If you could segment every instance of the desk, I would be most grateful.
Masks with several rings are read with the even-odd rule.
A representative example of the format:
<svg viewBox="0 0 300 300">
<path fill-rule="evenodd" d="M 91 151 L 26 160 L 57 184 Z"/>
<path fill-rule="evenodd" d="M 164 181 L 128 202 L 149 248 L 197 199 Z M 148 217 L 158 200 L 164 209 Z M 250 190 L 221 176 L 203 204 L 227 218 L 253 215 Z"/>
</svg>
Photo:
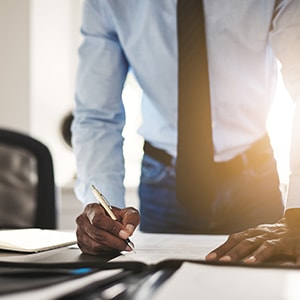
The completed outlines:
<svg viewBox="0 0 300 300">
<path fill-rule="evenodd" d="M 142 292 L 131 298 L 118 298 L 122 299 L 138 300 L 193 299 L 202 299 L 209 300 L 224 299 L 233 300 L 237 299 L 290 300 L 300 299 L 300 270 L 240 267 L 196 264 L 188 262 L 182 264 L 180 268 L 156 290 L 149 293 L 144 293 L 159 274 L 159 271 L 150 276 L 144 276 L 143 280 L 139 280 L 139 276 L 135 275 L 131 281 L 131 285 Z M 148 264 L 156 264 L 166 259 L 175 259 L 200 260 L 204 258 L 207 253 L 225 240 L 227 236 L 192 235 L 143 234 L 138 232 L 131 238 L 136 246 L 137 254 L 128 253 L 115 257 L 90 256 L 82 254 L 79 249 L 67 247 L 34 254 L 23 254 L 0 252 L 0 261 L 36 262 L 49 263 L 72 262 L 86 262 L 98 264 L 108 261 L 108 263 L 141 261 Z M 15 300 L 40 299 L 68 299 L 60 298 L 64 293 L 81 288 L 80 284 L 87 285 L 88 281 L 84 282 L 88 276 L 79 279 L 42 288 L 42 289 L 7 295 L 0 297 L 0 299 Z M 110 271 L 101 271 L 93 275 L 89 282 L 100 280 L 106 276 L 112 276 L 121 270 L 114 270 Z M 97 299 L 109 299 L 101 296 Z"/>
</svg>

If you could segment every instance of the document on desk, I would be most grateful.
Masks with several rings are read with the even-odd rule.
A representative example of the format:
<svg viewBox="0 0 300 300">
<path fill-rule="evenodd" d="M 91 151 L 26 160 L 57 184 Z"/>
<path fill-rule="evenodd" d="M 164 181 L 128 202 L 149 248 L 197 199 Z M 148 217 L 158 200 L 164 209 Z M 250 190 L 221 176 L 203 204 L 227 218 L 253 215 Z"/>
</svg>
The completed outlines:
<svg viewBox="0 0 300 300">
<path fill-rule="evenodd" d="M 136 261 L 148 264 L 156 264 L 165 260 L 203 260 L 209 252 L 224 242 L 228 237 L 224 235 L 198 235 L 176 234 L 153 234 L 138 232 L 131 238 L 135 245 L 136 253 L 130 252 L 124 253 L 110 261 L 115 262 L 121 262 Z"/>
<path fill-rule="evenodd" d="M 271 300 L 293 300 L 300 299 L 300 288 L 299 290 L 300 275 L 299 271 L 283 269 L 271 269 L 259 268 L 223 266 L 216 266 L 185 262 L 182 266 L 157 289 L 151 296 L 151 300 L 180 299 L 198 299 L 213 300 L 217 299 L 228 300 L 235 300 L 239 299 L 248 300 L 258 299 Z"/>
<path fill-rule="evenodd" d="M 25 228 L 27 229 L 22 229 L 0 230 L 0 250 L 5 250 L 21 252 L 26 252 L 30 253 L 48 250 L 76 243 L 76 236 L 74 232 L 68 232 L 64 231 L 43 229 L 35 228 Z"/>
</svg>

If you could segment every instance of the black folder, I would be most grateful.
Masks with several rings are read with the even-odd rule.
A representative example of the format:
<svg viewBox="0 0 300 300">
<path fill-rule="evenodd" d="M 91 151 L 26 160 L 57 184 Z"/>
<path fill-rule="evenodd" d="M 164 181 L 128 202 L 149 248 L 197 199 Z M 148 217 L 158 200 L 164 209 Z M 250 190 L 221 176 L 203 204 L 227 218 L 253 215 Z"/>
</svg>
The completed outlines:
<svg viewBox="0 0 300 300">
<path fill-rule="evenodd" d="M 124 290 L 115 299 L 128 299 L 132 300 L 136 299 L 140 300 L 141 294 L 143 299 L 147 299 L 146 295 L 150 297 L 152 292 L 176 271 L 184 261 L 209 265 L 245 267 L 256 268 L 279 268 L 300 269 L 291 261 L 287 265 L 288 257 L 279 257 L 275 260 L 258 265 L 247 265 L 240 263 L 231 263 L 209 262 L 202 260 L 165 260 L 155 264 L 148 264 L 137 261 L 115 262 L 110 260 L 118 256 L 121 253 L 115 252 L 113 253 L 108 253 L 98 256 L 91 256 L 83 254 L 75 261 L 35 261 L 31 262 L 19 261 L 0 261 L 0 296 L 20 292 L 38 289 L 80 278 L 98 272 L 106 270 L 118 270 L 121 271 L 112 276 L 99 281 L 93 282 L 82 288 L 78 289 L 75 286 L 73 291 L 69 292 L 57 299 L 66 300 L 72 299 L 83 300 L 96 299 L 98 295 L 107 289 L 120 283 L 124 286 Z M 60 259 L 64 259 L 63 254 Z"/>
</svg>

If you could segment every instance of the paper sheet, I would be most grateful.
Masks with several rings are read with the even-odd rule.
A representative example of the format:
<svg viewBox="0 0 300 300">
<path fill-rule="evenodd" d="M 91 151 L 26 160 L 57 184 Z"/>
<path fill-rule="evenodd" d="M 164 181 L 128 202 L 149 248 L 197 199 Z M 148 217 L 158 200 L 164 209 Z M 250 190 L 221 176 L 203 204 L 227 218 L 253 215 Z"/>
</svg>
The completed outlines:
<svg viewBox="0 0 300 300">
<path fill-rule="evenodd" d="M 197 299 L 214 300 L 218 299 L 227 300 L 239 299 L 248 300 L 258 299 L 269 300 L 295 300 L 300 299 L 300 288 L 299 290 L 300 275 L 299 271 L 278 269 L 243 268 L 237 267 L 204 265 L 185 262 L 162 286 L 152 295 L 151 300 L 160 300 L 171 299 L 175 300 L 190 299 Z"/>
<path fill-rule="evenodd" d="M 173 234 L 148 234 L 137 232 L 131 239 L 135 245 L 136 249 L 136 254 L 132 252 L 126 252 L 111 261 L 139 261 L 148 264 L 154 264 L 167 259 L 176 259 L 195 260 L 204 259 L 207 254 L 226 240 L 227 236 L 223 235 L 195 235 Z"/>
</svg>

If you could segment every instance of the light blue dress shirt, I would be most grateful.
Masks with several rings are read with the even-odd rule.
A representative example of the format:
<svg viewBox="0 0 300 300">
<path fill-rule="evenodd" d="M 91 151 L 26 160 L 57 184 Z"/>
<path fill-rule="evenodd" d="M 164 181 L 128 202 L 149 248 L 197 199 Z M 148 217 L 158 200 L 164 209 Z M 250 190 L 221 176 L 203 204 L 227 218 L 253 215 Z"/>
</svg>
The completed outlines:
<svg viewBox="0 0 300 300">
<path fill-rule="evenodd" d="M 177 139 L 177 63 L 176 0 L 85 0 L 83 6 L 82 34 L 84 39 L 79 50 L 79 62 L 73 127 L 73 145 L 76 156 L 78 177 L 75 191 L 79 199 L 86 204 L 95 201 L 89 187 L 90 184 L 95 184 L 113 204 L 120 207 L 124 207 L 124 160 L 122 152 L 123 139 L 122 132 L 125 120 L 125 115 L 122 100 L 122 92 L 127 74 L 131 70 L 143 91 L 142 106 L 143 123 L 138 131 L 147 141 L 176 157 Z M 204 3 L 208 53 L 213 127 L 213 138 L 215 150 L 215 161 L 229 160 L 246 149 L 255 141 L 266 133 L 266 122 L 274 94 L 277 74 L 277 57 L 283 65 L 282 72 L 288 89 L 296 103 L 300 98 L 300 64 L 299 60 L 300 46 L 300 1 L 296 0 L 277 1 L 273 0 L 205 0 Z M 291 196 L 290 206 L 300 206 L 296 194 L 300 194 L 299 173 L 299 158 L 293 161 L 296 189 Z M 293 158 L 300 147 L 299 134 L 294 134 Z M 294 127 L 294 133 L 300 130 Z"/>
</svg>

